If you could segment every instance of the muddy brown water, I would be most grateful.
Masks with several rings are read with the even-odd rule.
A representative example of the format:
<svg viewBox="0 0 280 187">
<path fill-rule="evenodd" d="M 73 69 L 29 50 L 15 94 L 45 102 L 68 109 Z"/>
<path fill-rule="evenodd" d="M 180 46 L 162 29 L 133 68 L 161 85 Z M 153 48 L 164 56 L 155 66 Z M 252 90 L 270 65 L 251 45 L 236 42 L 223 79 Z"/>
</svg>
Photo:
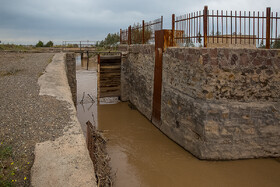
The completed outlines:
<svg viewBox="0 0 280 187">
<path fill-rule="evenodd" d="M 232 161 L 203 161 L 199 160 L 161 133 L 155 126 L 136 110 L 132 110 L 125 101 L 114 104 L 104 104 L 98 105 L 97 102 L 93 103 L 88 98 L 83 105 L 79 104 L 77 108 L 78 117 L 84 130 L 86 121 L 91 120 L 99 129 L 104 131 L 104 135 L 108 139 L 107 148 L 111 159 L 110 164 L 112 168 L 114 176 L 114 186 L 121 187 L 156 186 L 157 187 L 174 186 L 176 187 L 185 186 L 280 186 L 280 163 L 273 159 L 256 159 Z M 84 92 L 91 94 L 96 98 L 97 88 L 96 84 L 97 76 L 96 70 L 93 64 L 91 71 L 86 71 L 84 67 L 77 67 L 78 97 L 78 103 L 81 99 Z"/>
</svg>

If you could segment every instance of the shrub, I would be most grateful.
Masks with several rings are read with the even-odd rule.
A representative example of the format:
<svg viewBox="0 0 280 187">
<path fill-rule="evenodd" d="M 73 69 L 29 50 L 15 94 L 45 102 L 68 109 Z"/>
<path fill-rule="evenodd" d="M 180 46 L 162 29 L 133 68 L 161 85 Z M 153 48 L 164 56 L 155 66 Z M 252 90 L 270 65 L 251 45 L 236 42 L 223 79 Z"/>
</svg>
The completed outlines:
<svg viewBox="0 0 280 187">
<path fill-rule="evenodd" d="M 39 41 L 36 45 L 36 47 L 44 47 L 44 43 L 41 41 Z"/>
<path fill-rule="evenodd" d="M 46 45 L 45 43 L 45 47 L 53 47 L 53 45 L 54 45 L 52 41 L 49 41 L 49 43 L 48 41 Z"/>
</svg>

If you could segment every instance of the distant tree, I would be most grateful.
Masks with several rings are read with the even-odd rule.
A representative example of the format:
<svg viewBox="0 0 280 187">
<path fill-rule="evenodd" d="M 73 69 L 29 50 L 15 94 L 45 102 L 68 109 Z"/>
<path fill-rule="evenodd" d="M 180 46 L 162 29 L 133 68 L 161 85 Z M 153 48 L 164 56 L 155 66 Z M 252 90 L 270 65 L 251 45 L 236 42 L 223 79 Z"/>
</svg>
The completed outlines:
<svg viewBox="0 0 280 187">
<path fill-rule="evenodd" d="M 133 44 L 142 44 L 143 30 L 141 25 L 139 24 L 135 25 L 134 25 L 132 29 L 131 34 L 132 35 L 131 38 Z M 147 26 L 145 27 L 144 36 L 144 43 L 147 43 L 151 38 L 152 32 L 149 26 Z"/>
<path fill-rule="evenodd" d="M 185 47 L 195 47 L 195 45 L 194 45 L 192 40 L 189 38 L 185 40 Z"/>
<path fill-rule="evenodd" d="M 39 40 L 37 44 L 36 43 L 36 47 L 44 47 L 44 43 L 43 42 Z"/>
<path fill-rule="evenodd" d="M 119 41 L 120 40 L 119 35 L 119 33 L 115 33 L 113 34 L 109 33 L 104 40 L 101 41 L 96 44 L 96 46 L 101 47 L 108 47 L 116 45 Z"/>
<path fill-rule="evenodd" d="M 54 45 L 52 41 L 47 42 L 44 46 L 45 47 L 53 47 L 53 45 Z"/>
<path fill-rule="evenodd" d="M 272 48 L 275 49 L 280 49 L 280 35 L 279 35 L 277 40 L 274 41 L 272 45 Z"/>
</svg>

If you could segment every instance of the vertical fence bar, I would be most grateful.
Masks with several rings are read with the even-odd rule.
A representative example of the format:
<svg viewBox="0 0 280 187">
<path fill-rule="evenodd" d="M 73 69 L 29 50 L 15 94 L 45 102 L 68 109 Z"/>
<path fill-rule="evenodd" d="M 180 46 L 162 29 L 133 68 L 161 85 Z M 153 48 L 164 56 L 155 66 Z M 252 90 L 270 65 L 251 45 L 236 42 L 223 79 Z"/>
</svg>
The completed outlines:
<svg viewBox="0 0 280 187">
<path fill-rule="evenodd" d="M 174 46 L 175 44 L 175 40 L 174 42 L 175 36 L 175 14 L 172 14 L 172 27 L 171 40 L 171 45 Z"/>
<path fill-rule="evenodd" d="M 191 40 L 191 35 L 192 37 L 191 32 L 191 14 L 189 12 L 189 18 L 188 22 L 189 26 L 189 38 L 188 42 L 192 41 Z"/>
<path fill-rule="evenodd" d="M 246 39 L 246 11 L 244 11 L 244 44 L 246 43 L 245 40 L 246 41 L 245 37 Z"/>
<path fill-rule="evenodd" d="M 228 43 L 228 35 L 227 37 L 228 33 L 228 12 L 226 10 L 226 43 Z"/>
<path fill-rule="evenodd" d="M 190 17 L 188 13 L 187 16 L 187 23 L 186 24 L 187 26 L 188 38 L 186 42 L 188 42 L 190 39 L 190 23 L 189 25 L 190 21 Z"/>
<path fill-rule="evenodd" d="M 120 29 L 120 44 L 122 44 L 122 29 Z"/>
<path fill-rule="evenodd" d="M 217 9 L 217 43 L 219 43 L 219 35 L 218 22 L 218 18 L 219 18 L 218 14 L 219 14 Z"/>
<path fill-rule="evenodd" d="M 190 42 L 192 42 L 193 30 L 193 13 L 191 13 L 190 16 L 190 33 L 191 39 L 190 37 Z"/>
<path fill-rule="evenodd" d="M 214 37 L 215 33 L 214 28 L 214 10 L 212 10 L 212 16 L 211 14 L 212 18 L 212 33 L 213 37 L 212 35 L 213 39 L 213 44 L 214 42 Z"/>
<path fill-rule="evenodd" d="M 250 14 L 250 10 L 249 12 L 249 43 L 250 45 L 250 40 L 251 36 L 250 38 L 251 31 L 250 33 L 251 30 L 250 27 L 250 19 L 251 21 Z"/>
<path fill-rule="evenodd" d="M 237 44 L 237 31 L 238 33 L 237 28 L 237 11 L 235 11 L 235 44 Z"/>
<path fill-rule="evenodd" d="M 271 40 L 270 42 L 272 45 L 273 33 L 273 12 L 271 12 L 271 25 L 270 23 L 271 27 L 271 35 L 270 33 L 271 38 L 270 36 Z"/>
<path fill-rule="evenodd" d="M 258 13 L 258 19 L 257 17 L 258 23 L 258 46 L 259 44 L 259 10 Z"/>
<path fill-rule="evenodd" d="M 89 67 L 89 51 L 87 51 L 87 71 Z"/>
<path fill-rule="evenodd" d="M 207 32 L 208 20 L 207 16 L 208 18 L 208 6 L 204 6 L 203 19 L 203 28 L 204 32 L 203 30 L 204 34 L 204 47 L 207 47 Z"/>
<path fill-rule="evenodd" d="M 262 42 L 263 44 L 264 36 L 264 12 L 262 12 Z"/>
<path fill-rule="evenodd" d="M 253 11 L 253 44 L 255 44 L 255 11 Z"/>
<path fill-rule="evenodd" d="M 277 24 L 278 16 L 278 12 L 276 12 L 276 22 L 275 27 L 276 25 L 275 37 L 276 41 L 278 39 L 277 36 Z"/>
<path fill-rule="evenodd" d="M 241 39 L 242 33 L 241 35 L 242 30 L 241 26 L 242 28 L 241 19 L 241 11 L 239 12 L 240 20 L 240 30 L 239 28 L 240 34 L 240 45 L 242 40 Z"/>
<path fill-rule="evenodd" d="M 146 21 L 142 20 L 142 44 L 145 44 L 145 22 Z"/>
<path fill-rule="evenodd" d="M 232 28 L 233 30 L 232 25 L 232 10 L 230 15 L 231 21 L 231 45 L 232 43 Z"/>
<path fill-rule="evenodd" d="M 221 15 L 222 29 L 222 44 L 223 42 L 224 37 L 223 28 L 224 24 L 223 23 L 224 18 L 223 11 L 222 9 L 221 11 Z"/>
<path fill-rule="evenodd" d="M 128 29 L 128 45 L 131 45 L 131 26 L 129 26 Z"/>
<path fill-rule="evenodd" d="M 270 49 L 270 22 L 271 8 L 269 7 L 267 7 L 266 12 L 266 49 Z"/>
<path fill-rule="evenodd" d="M 163 16 L 161 16 L 161 31 L 163 28 Z"/>
</svg>

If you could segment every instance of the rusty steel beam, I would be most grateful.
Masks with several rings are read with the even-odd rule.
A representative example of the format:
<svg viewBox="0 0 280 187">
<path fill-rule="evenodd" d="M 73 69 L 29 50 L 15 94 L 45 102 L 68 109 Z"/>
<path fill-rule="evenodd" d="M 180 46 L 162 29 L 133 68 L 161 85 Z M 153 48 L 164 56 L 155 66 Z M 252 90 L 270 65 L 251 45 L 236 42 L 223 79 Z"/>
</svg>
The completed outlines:
<svg viewBox="0 0 280 187">
<path fill-rule="evenodd" d="M 155 59 L 154 78 L 154 84 L 153 103 L 152 118 L 153 122 L 160 123 L 161 119 L 161 104 L 162 84 L 162 65 L 163 53 L 166 49 L 167 47 L 172 46 L 172 30 L 157 30 L 159 31 L 155 31 Z"/>
</svg>

